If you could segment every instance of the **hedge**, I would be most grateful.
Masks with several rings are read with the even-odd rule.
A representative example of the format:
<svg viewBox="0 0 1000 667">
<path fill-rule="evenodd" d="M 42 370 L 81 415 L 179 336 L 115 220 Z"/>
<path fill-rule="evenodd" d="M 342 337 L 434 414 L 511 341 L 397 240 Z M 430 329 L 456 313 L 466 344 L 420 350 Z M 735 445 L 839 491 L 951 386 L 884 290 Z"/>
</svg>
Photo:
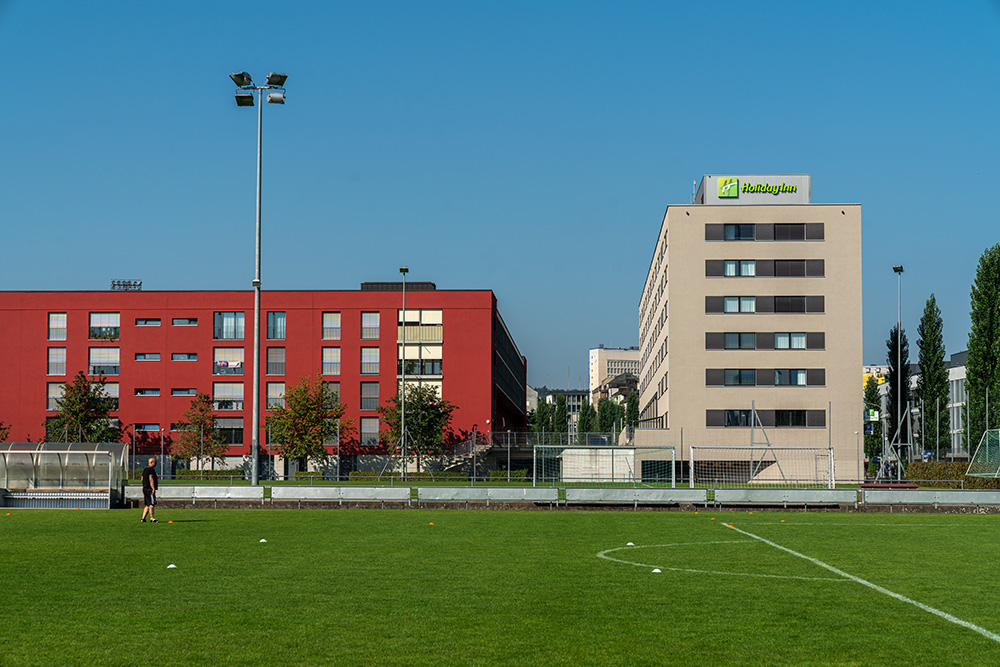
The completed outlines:
<svg viewBox="0 0 1000 667">
<path fill-rule="evenodd" d="M 907 477 L 912 480 L 963 480 L 965 489 L 1000 489 L 1000 479 L 968 476 L 965 474 L 969 464 L 965 462 L 927 462 L 913 461 L 907 467 Z M 942 483 L 940 488 L 963 488 L 962 484 L 956 481 Z"/>
<path fill-rule="evenodd" d="M 462 472 L 436 472 L 432 474 L 427 472 L 413 473 L 407 473 L 406 477 L 408 481 L 438 481 L 446 479 L 455 479 L 468 480 L 469 476 L 468 473 Z M 350 481 L 358 481 L 373 480 L 377 479 L 386 480 L 390 479 L 399 480 L 401 476 L 399 472 L 359 471 L 351 471 L 348 477 Z"/>
<path fill-rule="evenodd" d="M 229 479 L 234 477 L 243 480 L 246 476 L 246 471 L 241 467 L 239 468 L 229 468 L 210 470 L 207 469 L 203 471 L 187 469 L 177 470 L 175 474 L 175 478 L 180 479 Z"/>
<path fill-rule="evenodd" d="M 505 470 L 494 470 L 490 472 L 490 478 L 498 480 L 505 481 L 508 479 L 508 472 L 510 481 L 526 481 L 528 471 L 525 469 L 517 469 L 508 471 Z"/>
<path fill-rule="evenodd" d="M 321 471 L 297 471 L 294 477 L 296 480 L 300 479 L 304 479 L 317 478 L 322 479 L 325 474 Z"/>
</svg>

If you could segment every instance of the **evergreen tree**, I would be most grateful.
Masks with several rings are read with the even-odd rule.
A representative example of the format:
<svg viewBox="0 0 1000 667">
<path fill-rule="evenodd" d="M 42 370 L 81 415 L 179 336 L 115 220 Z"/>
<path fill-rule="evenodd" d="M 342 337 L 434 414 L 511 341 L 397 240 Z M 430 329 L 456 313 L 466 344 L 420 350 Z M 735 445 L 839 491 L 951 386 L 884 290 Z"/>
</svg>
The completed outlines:
<svg viewBox="0 0 1000 667">
<path fill-rule="evenodd" d="M 216 459 L 221 459 L 229 448 L 216 431 L 217 423 L 214 415 L 212 398 L 206 393 L 199 393 L 193 398 L 189 407 L 181 420 L 177 422 L 177 430 L 179 434 L 176 453 L 186 459 L 208 457 L 214 470 Z"/>
<path fill-rule="evenodd" d="M 552 419 L 552 431 L 559 433 L 567 433 L 568 429 L 568 414 L 565 395 L 559 394 L 556 398 L 555 410 Z"/>
<path fill-rule="evenodd" d="M 639 419 L 639 397 L 637 392 L 633 389 L 628 394 L 626 402 L 626 423 L 633 429 L 637 427 Z"/>
<path fill-rule="evenodd" d="M 886 421 L 888 425 L 887 431 L 890 442 L 906 443 L 908 431 L 906 425 L 909 418 L 909 385 L 910 379 L 908 342 L 904 329 L 899 336 L 897 327 L 892 327 L 889 337 L 886 341 L 889 372 L 887 376 L 887 383 L 889 384 Z M 901 367 L 897 368 L 897 338 L 901 339 Z M 897 394 L 899 386 L 898 377 L 902 379 L 902 398 L 898 401 Z M 899 440 L 895 439 L 897 426 L 901 426 Z M 896 405 L 901 406 L 901 411 L 897 414 Z M 899 416 L 903 418 L 902 424 L 897 423 Z"/>
<path fill-rule="evenodd" d="M 598 431 L 597 422 L 597 414 L 591 402 L 585 401 L 581 408 L 577 428 L 577 432 L 581 434 L 588 433 L 594 433 Z"/>
<path fill-rule="evenodd" d="M 872 425 L 873 433 L 864 435 L 864 453 L 869 462 L 869 476 L 874 477 L 877 470 L 877 463 L 874 459 L 882 453 L 882 443 L 883 423 L 880 414 L 880 419 L 874 422 L 864 422 L 865 426 Z M 877 382 L 874 376 L 869 376 L 864 388 L 864 409 L 881 411 L 881 400 Z"/>
<path fill-rule="evenodd" d="M 115 399 L 108 394 L 105 388 L 106 380 L 102 375 L 92 382 L 82 371 L 78 371 L 73 380 L 64 386 L 63 396 L 56 400 L 57 408 L 57 415 L 43 424 L 46 431 L 45 440 L 52 442 L 119 442 L 122 434 L 121 426 L 114 426 L 109 413 L 116 408 Z"/>
<path fill-rule="evenodd" d="M 948 369 L 943 334 L 943 321 L 933 292 L 926 303 L 918 328 L 918 361 L 920 372 L 917 384 L 918 397 L 922 402 L 920 433 L 923 450 L 947 453 L 950 449 L 950 417 L 947 409 L 948 397 Z"/>
<path fill-rule="evenodd" d="M 551 432 L 551 407 L 544 399 L 540 399 L 536 410 L 532 413 L 531 430 L 535 433 Z"/>
<path fill-rule="evenodd" d="M 276 449 L 284 457 L 302 460 L 311 459 L 318 461 L 324 459 L 328 453 L 324 443 L 335 442 L 339 436 L 342 443 L 350 434 L 352 420 L 343 417 L 347 407 L 340 402 L 338 394 L 319 375 L 314 378 L 303 377 L 299 384 L 286 391 L 284 407 L 279 405 L 270 408 L 273 414 L 268 421 L 273 441 L 281 443 Z"/>
<path fill-rule="evenodd" d="M 971 324 L 966 365 L 966 392 L 968 409 L 965 427 L 967 435 L 966 443 L 971 456 L 974 452 L 987 428 L 997 428 L 1000 423 L 1000 417 L 997 413 L 1000 406 L 1000 244 L 985 250 L 980 258 L 971 292 Z M 987 390 L 989 395 L 989 423 L 987 423 Z"/>
</svg>

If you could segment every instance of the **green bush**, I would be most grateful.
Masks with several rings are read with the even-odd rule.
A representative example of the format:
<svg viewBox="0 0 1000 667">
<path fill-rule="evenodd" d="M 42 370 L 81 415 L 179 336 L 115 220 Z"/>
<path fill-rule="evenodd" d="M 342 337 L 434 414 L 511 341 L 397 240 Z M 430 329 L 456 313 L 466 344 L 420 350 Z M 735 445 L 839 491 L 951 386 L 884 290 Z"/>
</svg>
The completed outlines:
<svg viewBox="0 0 1000 667">
<path fill-rule="evenodd" d="M 295 480 L 299 480 L 302 479 L 306 480 L 311 479 L 321 479 L 324 477 L 324 473 L 321 471 L 297 471 L 294 476 Z"/>
<path fill-rule="evenodd" d="M 527 470 L 523 469 L 509 470 L 509 479 L 512 481 L 526 481 L 527 477 Z M 508 479 L 508 471 L 504 470 L 494 470 L 490 472 L 490 479 L 505 481 Z"/>
<path fill-rule="evenodd" d="M 963 480 L 965 489 L 1000 489 L 1000 479 L 967 476 L 968 463 L 962 462 L 924 462 L 916 461 L 910 463 L 907 468 L 907 478 L 913 480 Z M 956 481 L 946 482 L 937 485 L 943 488 L 963 488 L 962 484 Z"/>
<path fill-rule="evenodd" d="M 238 479 L 244 479 L 246 474 L 243 468 L 226 468 L 228 469 L 204 470 L 191 470 L 189 469 L 177 470 L 175 475 L 176 479 L 194 480 L 207 479 L 217 480 L 222 479 L 229 479 L 234 477 Z"/>
<path fill-rule="evenodd" d="M 433 473 L 425 472 L 408 472 L 406 476 L 406 481 L 424 481 L 459 480 L 468 480 L 468 474 L 464 472 L 437 472 Z M 400 472 L 360 471 L 352 471 L 347 478 L 352 481 L 368 481 L 377 480 L 388 481 L 389 479 L 400 480 Z"/>
</svg>

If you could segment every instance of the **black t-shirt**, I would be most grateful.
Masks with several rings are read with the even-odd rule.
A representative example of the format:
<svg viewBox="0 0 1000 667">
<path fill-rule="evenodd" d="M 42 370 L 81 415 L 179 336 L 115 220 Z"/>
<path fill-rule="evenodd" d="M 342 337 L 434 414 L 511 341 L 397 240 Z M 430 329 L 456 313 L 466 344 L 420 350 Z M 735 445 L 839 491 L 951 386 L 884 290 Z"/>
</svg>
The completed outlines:
<svg viewBox="0 0 1000 667">
<path fill-rule="evenodd" d="M 142 485 L 144 490 L 154 490 L 158 484 L 158 477 L 154 466 L 149 466 L 144 468 L 142 474 Z"/>
</svg>

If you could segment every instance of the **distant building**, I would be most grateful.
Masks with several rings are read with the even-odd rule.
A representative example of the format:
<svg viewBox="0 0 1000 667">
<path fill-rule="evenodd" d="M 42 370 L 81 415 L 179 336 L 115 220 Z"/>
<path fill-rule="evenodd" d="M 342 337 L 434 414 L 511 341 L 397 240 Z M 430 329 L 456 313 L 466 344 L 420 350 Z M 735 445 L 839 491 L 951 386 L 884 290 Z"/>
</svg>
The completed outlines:
<svg viewBox="0 0 1000 667">
<path fill-rule="evenodd" d="M 639 375 L 640 369 L 640 349 L 636 346 L 625 348 L 607 348 L 603 344 L 589 351 L 589 390 L 592 396 L 599 386 L 610 379 L 623 374 Z"/>
<path fill-rule="evenodd" d="M 614 401 L 618 403 L 625 403 L 630 392 L 638 390 L 638 377 L 632 373 L 623 373 L 618 375 L 609 377 L 599 384 L 599 386 L 591 392 L 591 400 L 595 408 L 603 397 Z"/>
<path fill-rule="evenodd" d="M 539 400 L 544 400 L 554 408 L 558 395 L 565 395 L 568 421 L 571 431 L 575 431 L 579 418 L 581 408 L 585 401 L 589 401 L 589 391 L 582 389 L 550 389 L 543 387 L 538 390 Z"/>
</svg>

